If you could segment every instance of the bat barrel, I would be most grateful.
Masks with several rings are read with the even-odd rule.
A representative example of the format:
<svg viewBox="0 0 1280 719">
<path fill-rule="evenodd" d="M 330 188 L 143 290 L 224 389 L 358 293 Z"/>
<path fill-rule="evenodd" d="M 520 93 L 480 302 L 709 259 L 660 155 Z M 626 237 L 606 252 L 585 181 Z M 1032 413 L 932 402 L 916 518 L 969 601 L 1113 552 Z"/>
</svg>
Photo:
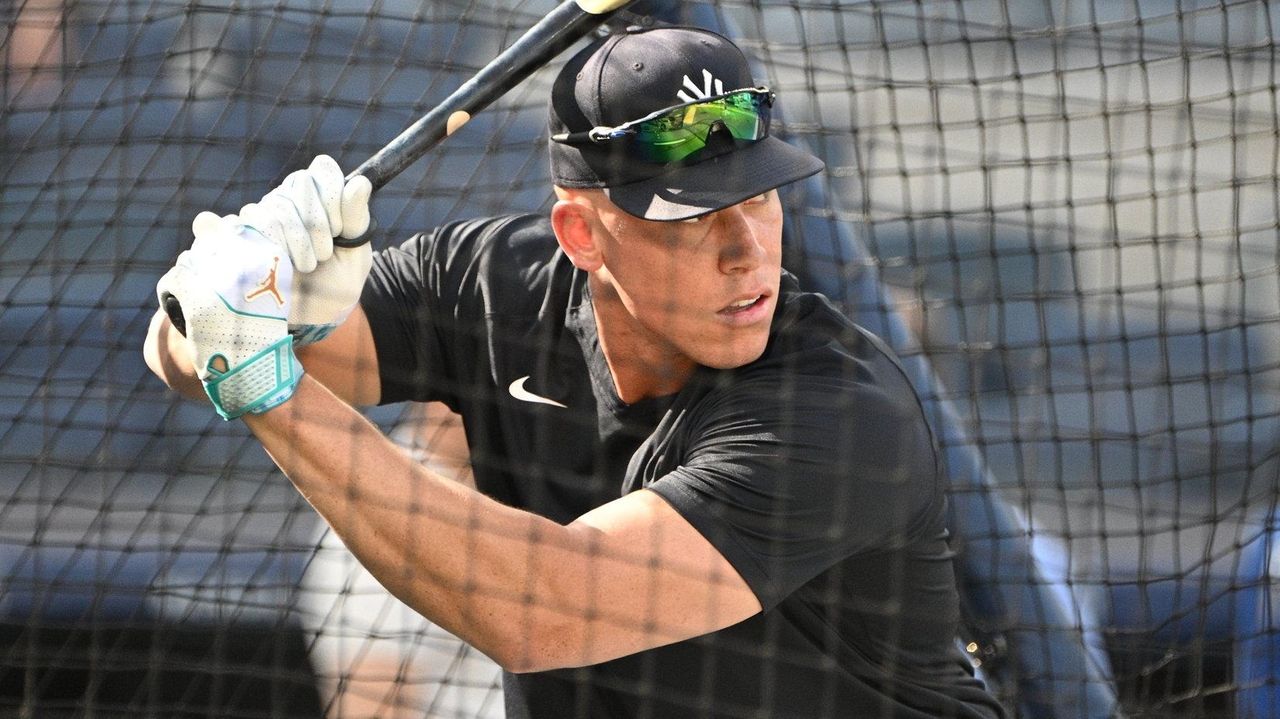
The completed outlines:
<svg viewBox="0 0 1280 719">
<path fill-rule="evenodd" d="M 567 47 L 599 25 L 615 10 L 627 2 L 586 2 L 582 0 L 566 0 L 540 21 L 454 92 L 352 172 L 347 178 L 362 175 L 369 179 L 374 189 L 379 189 L 446 137 L 467 122 L 472 116 L 521 82 Z"/>
</svg>

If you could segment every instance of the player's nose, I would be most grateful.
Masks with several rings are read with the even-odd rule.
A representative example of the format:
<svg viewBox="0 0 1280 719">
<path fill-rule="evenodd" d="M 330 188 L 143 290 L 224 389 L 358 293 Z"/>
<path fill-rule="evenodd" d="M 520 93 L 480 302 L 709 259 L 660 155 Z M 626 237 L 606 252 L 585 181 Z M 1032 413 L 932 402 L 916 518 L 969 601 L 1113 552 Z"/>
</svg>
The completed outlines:
<svg viewBox="0 0 1280 719">
<path fill-rule="evenodd" d="M 729 273 L 754 270 L 762 264 L 768 255 L 767 249 L 764 244 L 763 229 L 753 222 L 742 205 L 736 205 L 719 211 L 716 218 L 717 225 L 716 230 L 721 233 L 720 256 L 720 268 L 722 272 Z"/>
</svg>

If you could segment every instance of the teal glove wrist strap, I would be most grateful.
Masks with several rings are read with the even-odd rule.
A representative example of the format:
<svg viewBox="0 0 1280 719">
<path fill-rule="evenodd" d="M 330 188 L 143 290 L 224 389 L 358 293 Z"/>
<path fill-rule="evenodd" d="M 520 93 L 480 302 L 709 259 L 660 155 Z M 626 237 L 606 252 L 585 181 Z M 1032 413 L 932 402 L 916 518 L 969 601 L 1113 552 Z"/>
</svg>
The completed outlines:
<svg viewBox="0 0 1280 719">
<path fill-rule="evenodd" d="M 210 378 L 204 381 L 204 388 L 219 415 L 226 420 L 235 419 L 247 413 L 261 414 L 287 401 L 293 394 L 304 370 L 294 355 L 292 337 L 285 336 L 239 365 L 224 372 L 215 369 L 215 364 L 226 365 L 226 358 L 220 354 L 211 357 L 206 368 Z"/>
<path fill-rule="evenodd" d="M 336 328 L 337 324 L 331 323 L 320 325 L 301 325 L 290 329 L 290 333 L 292 337 L 295 346 L 303 346 L 317 342 L 325 338 Z"/>
</svg>

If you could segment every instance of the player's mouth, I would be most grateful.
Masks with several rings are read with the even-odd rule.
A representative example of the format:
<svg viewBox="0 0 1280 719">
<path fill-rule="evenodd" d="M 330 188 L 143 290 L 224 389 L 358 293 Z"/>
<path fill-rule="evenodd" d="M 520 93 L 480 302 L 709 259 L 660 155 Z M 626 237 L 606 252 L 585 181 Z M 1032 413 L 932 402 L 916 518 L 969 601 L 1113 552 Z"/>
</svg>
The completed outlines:
<svg viewBox="0 0 1280 719">
<path fill-rule="evenodd" d="M 769 305 L 770 293 L 762 292 L 740 297 L 719 310 L 717 314 L 736 325 L 743 324 L 750 324 L 763 320 L 769 311 Z"/>
</svg>

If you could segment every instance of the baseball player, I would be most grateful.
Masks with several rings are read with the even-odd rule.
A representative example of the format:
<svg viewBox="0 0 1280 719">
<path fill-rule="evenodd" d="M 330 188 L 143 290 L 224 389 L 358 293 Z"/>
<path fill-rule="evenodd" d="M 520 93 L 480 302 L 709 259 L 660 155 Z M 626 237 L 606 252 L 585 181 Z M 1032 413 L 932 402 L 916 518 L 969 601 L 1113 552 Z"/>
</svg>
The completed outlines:
<svg viewBox="0 0 1280 719">
<path fill-rule="evenodd" d="M 822 162 L 768 134 L 775 92 L 753 80 L 742 52 L 718 34 L 692 28 L 632 29 L 598 40 L 568 61 L 551 89 L 549 146 L 556 200 L 549 214 L 484 218 L 442 226 L 380 253 L 333 247 L 333 237 L 361 237 L 368 225 L 369 184 L 323 157 L 233 216 L 199 215 L 194 242 L 157 286 L 161 304 L 182 306 L 185 337 L 159 312 L 145 346 L 149 366 L 173 387 L 208 397 L 222 417 L 242 418 L 293 483 L 383 586 L 418 612 L 500 663 L 508 717 L 764 716 L 991 717 L 1004 715 L 955 644 L 959 608 L 947 535 L 937 446 L 906 375 L 887 348 L 781 269 L 781 187 L 821 171 Z M 445 480 L 388 440 L 351 405 L 440 401 L 462 417 L 476 490 Z"/>
</svg>

